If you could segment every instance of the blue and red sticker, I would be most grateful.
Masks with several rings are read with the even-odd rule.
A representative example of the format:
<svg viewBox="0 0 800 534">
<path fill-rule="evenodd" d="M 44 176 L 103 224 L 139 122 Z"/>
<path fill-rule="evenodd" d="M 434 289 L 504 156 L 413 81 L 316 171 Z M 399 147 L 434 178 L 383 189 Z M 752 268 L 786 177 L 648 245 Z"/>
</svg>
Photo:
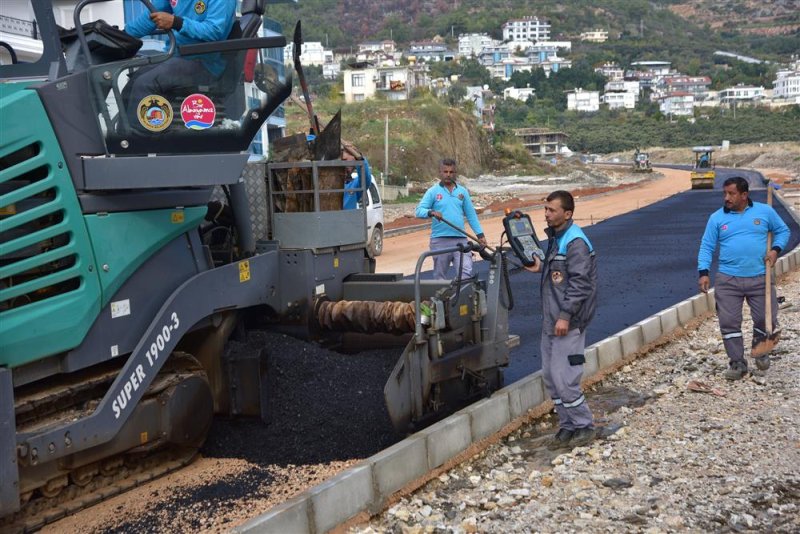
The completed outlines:
<svg viewBox="0 0 800 534">
<path fill-rule="evenodd" d="M 728 228 L 728 226 L 727 225 L 723 225 L 721 228 L 722 231 L 726 231 Z"/>
<path fill-rule="evenodd" d="M 178 0 L 170 0 L 170 5 L 173 9 L 177 7 L 178 3 Z"/>
<path fill-rule="evenodd" d="M 443 199 L 443 195 L 440 193 L 438 194 L 437 194 L 435 198 L 437 201 L 441 201 Z"/>
<path fill-rule="evenodd" d="M 195 130 L 202 130 L 207 129 L 213 126 L 216 116 L 216 109 L 214 103 L 206 96 L 202 94 L 191 94 L 183 100 L 180 110 L 182 118 L 186 127 Z"/>
</svg>

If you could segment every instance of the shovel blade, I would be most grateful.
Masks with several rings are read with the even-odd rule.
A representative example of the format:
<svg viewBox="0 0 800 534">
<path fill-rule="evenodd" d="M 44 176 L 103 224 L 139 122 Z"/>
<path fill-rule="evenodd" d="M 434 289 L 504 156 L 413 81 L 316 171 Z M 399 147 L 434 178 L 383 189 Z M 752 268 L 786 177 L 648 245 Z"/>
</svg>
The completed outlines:
<svg viewBox="0 0 800 534">
<path fill-rule="evenodd" d="M 780 338 L 780 330 L 774 332 L 759 342 L 752 348 L 751 353 L 752 357 L 759 357 L 770 353 L 775 347 L 778 343 Z"/>
</svg>

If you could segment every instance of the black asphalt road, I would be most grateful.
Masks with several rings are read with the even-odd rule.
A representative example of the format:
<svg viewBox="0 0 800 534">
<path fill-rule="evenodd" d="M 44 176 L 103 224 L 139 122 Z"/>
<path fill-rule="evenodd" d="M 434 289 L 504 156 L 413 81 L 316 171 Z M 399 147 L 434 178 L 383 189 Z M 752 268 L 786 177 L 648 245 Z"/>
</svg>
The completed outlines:
<svg viewBox="0 0 800 534">
<path fill-rule="evenodd" d="M 599 299 L 596 316 L 587 331 L 587 347 L 697 293 L 696 259 L 699 243 L 709 215 L 722 205 L 722 191 L 716 190 L 687 191 L 633 212 L 608 219 L 584 229 L 598 254 Z M 510 276 L 515 306 L 510 315 L 510 332 L 520 335 L 521 343 L 511 354 L 511 363 L 506 372 L 506 383 L 511 383 L 541 368 L 540 347 L 540 331 L 541 319 L 539 293 L 540 275 L 517 270 Z M 766 202 L 766 192 L 760 174 L 736 169 L 717 169 L 719 186 L 728 176 L 742 176 L 749 179 L 753 201 Z M 787 249 L 791 250 L 800 240 L 800 228 L 777 201 L 774 206 L 792 231 Z M 480 277 L 486 269 L 485 261 L 475 264 Z"/>
</svg>

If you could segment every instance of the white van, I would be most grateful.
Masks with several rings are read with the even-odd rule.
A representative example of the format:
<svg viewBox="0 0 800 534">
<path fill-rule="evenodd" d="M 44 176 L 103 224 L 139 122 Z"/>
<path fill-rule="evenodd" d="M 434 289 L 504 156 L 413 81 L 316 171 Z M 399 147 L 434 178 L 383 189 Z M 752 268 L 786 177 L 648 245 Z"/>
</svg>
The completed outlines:
<svg viewBox="0 0 800 534">
<path fill-rule="evenodd" d="M 384 219 L 384 212 L 381 199 L 377 188 L 374 182 L 371 182 L 366 192 L 367 202 L 366 210 L 367 226 L 367 247 L 370 257 L 377 257 L 382 253 L 383 245 Z"/>
</svg>

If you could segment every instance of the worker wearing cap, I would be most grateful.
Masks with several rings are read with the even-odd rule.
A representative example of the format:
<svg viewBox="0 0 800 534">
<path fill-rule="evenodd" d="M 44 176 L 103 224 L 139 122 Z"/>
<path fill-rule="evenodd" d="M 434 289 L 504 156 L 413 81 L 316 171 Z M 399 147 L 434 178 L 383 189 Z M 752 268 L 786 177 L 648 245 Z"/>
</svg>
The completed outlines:
<svg viewBox="0 0 800 534">
<path fill-rule="evenodd" d="M 430 250 L 434 251 L 469 244 L 465 234 L 465 218 L 476 235 L 480 244 L 486 246 L 486 240 L 468 191 L 465 187 L 456 183 L 456 161 L 448 158 L 442 160 L 439 167 L 440 182 L 427 190 L 416 209 L 415 215 L 419 218 L 433 218 L 430 242 Z M 461 277 L 466 278 L 472 276 L 472 254 L 457 251 L 433 256 L 434 266 L 434 279 L 447 279 L 446 275 L 451 263 L 457 267 L 461 264 Z M 456 226 L 460 231 L 446 223 Z"/>
<path fill-rule="evenodd" d="M 709 272 L 715 248 L 719 245 L 719 265 L 715 280 L 715 299 L 719 324 L 724 346 L 729 359 L 729 368 L 724 374 L 728 380 L 742 379 L 748 372 L 741 326 L 743 301 L 747 300 L 753 322 L 753 333 L 752 346 L 766 340 L 766 269 L 773 266 L 780 252 L 787 246 L 790 232 L 788 227 L 774 209 L 767 204 L 753 202 L 749 197 L 749 184 L 743 177 L 731 177 L 723 183 L 724 205 L 709 217 L 701 242 L 698 255 L 699 290 L 707 293 L 710 286 Z M 774 285 L 771 290 L 773 317 L 772 331 L 777 328 L 777 301 Z M 769 368 L 770 362 L 768 354 L 755 359 L 756 366 L 762 371 Z M 774 239 L 770 251 L 766 250 L 768 232 L 773 232 Z"/>
</svg>

